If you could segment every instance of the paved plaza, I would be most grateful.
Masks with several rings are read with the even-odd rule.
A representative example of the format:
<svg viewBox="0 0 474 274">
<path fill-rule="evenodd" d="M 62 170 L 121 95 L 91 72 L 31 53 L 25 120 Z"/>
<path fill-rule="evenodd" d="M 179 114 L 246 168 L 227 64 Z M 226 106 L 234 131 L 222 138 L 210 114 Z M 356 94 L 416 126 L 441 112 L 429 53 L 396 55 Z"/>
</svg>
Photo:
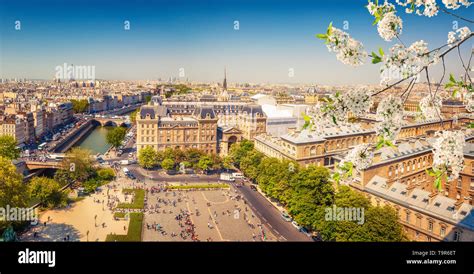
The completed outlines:
<svg viewBox="0 0 474 274">
<path fill-rule="evenodd" d="M 154 192 L 148 191 L 147 200 L 147 204 L 148 210 L 145 215 L 144 222 L 143 241 L 190 241 L 194 240 L 205 241 L 260 241 L 265 240 L 269 241 L 276 240 L 275 236 L 270 233 L 237 193 L 233 187 L 229 189 L 209 190 L 175 190 L 164 192 Z M 186 225 L 186 220 L 193 225 L 195 239 L 180 232 L 184 232 L 190 227 Z"/>
<path fill-rule="evenodd" d="M 89 196 L 73 204 L 69 208 L 50 210 L 46 210 L 40 214 L 40 221 L 38 225 L 20 237 L 22 241 L 105 241 L 107 234 L 115 233 L 118 234 L 125 234 L 124 227 L 128 227 L 128 221 L 123 220 L 119 221 L 114 220 L 113 213 L 107 206 L 107 192 L 105 187 L 104 190 Z"/>
<path fill-rule="evenodd" d="M 128 221 L 121 219 L 117 220 L 113 218 L 114 209 L 119 202 L 130 202 L 131 195 L 124 196 L 121 191 L 126 188 L 146 188 L 146 193 L 142 237 L 142 241 L 275 241 L 276 238 L 255 214 L 241 197 L 233 186 L 227 189 L 197 190 L 165 190 L 165 184 L 181 184 L 177 182 L 173 183 L 155 182 L 138 183 L 120 175 L 116 180 L 102 187 L 100 191 L 84 198 L 63 209 L 47 210 L 40 213 L 40 223 L 21 236 L 21 241 L 105 241 L 107 234 L 126 234 L 128 229 Z"/>
</svg>

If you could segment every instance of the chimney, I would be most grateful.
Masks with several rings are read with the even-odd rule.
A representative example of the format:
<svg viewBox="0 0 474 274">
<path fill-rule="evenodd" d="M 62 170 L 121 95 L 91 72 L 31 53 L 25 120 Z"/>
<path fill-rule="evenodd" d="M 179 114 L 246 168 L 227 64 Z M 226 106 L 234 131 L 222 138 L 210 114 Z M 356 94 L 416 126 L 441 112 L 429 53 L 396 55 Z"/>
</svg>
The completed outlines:
<svg viewBox="0 0 474 274">
<path fill-rule="evenodd" d="M 455 204 L 454 203 L 455 209 L 456 211 L 460 209 L 460 208 L 463 204 L 463 199 L 458 199 L 460 200 L 457 200 Z"/>
<path fill-rule="evenodd" d="M 433 192 L 428 195 L 429 200 L 429 204 L 431 204 L 434 200 L 438 194 L 437 192 Z"/>
<path fill-rule="evenodd" d="M 411 184 L 406 188 L 407 194 L 407 196 L 410 196 L 413 191 L 416 187 L 415 184 Z"/>
</svg>

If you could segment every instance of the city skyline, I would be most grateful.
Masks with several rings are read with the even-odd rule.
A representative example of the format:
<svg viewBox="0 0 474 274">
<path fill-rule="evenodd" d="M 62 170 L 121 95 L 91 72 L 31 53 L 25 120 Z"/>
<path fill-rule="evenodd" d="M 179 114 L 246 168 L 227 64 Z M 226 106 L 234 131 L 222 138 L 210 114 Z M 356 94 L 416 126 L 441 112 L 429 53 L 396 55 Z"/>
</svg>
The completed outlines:
<svg viewBox="0 0 474 274">
<path fill-rule="evenodd" d="M 361 68 L 347 67 L 340 63 L 314 35 L 325 31 L 330 21 L 337 27 L 342 28 L 345 20 L 349 25 L 348 32 L 355 38 L 363 42 L 367 52 L 382 47 L 387 51 L 393 43 L 384 42 L 377 34 L 377 29 L 372 24 L 372 18 L 365 7 L 366 1 L 332 1 L 323 5 L 321 1 L 276 2 L 260 1 L 253 3 L 246 1 L 207 1 L 203 4 L 190 1 L 175 3 L 168 1 L 140 1 L 135 4 L 127 3 L 114 3 L 105 0 L 98 3 L 87 1 L 76 1 L 74 8 L 64 6 L 58 1 L 47 1 L 40 4 L 33 1 L 6 1 L 1 10 L 0 78 L 53 79 L 56 67 L 65 64 L 95 66 L 96 79 L 119 80 L 152 80 L 176 77 L 181 80 L 204 82 L 221 82 L 225 66 L 229 83 L 313 83 L 331 85 L 358 84 L 374 84 L 379 82 L 379 65 L 372 65 L 368 59 Z M 453 18 L 439 13 L 437 20 L 408 14 L 401 14 L 405 25 L 401 39 L 408 44 L 420 39 L 427 41 L 430 48 L 445 44 L 448 32 L 452 29 Z M 447 71 L 456 75 L 461 72 L 457 56 L 450 56 L 446 59 Z M 470 52 L 469 45 L 465 45 L 460 52 L 466 56 Z M 15 21 L 20 21 L 22 30 L 15 30 Z M 437 65 L 433 70 L 436 77 L 442 65 Z M 130 30 L 124 30 L 124 21 L 129 21 Z M 461 7 L 456 13 L 462 15 L 468 12 Z M 465 25 L 459 21 L 459 28 Z M 234 29 L 238 20 L 238 30 Z"/>
</svg>

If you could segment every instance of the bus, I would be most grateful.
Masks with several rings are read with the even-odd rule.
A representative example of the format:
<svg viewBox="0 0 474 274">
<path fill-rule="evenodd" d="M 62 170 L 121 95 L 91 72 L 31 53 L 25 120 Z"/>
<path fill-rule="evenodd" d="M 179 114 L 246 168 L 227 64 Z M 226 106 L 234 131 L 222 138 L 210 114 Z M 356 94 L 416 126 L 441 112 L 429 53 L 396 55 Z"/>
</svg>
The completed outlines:
<svg viewBox="0 0 474 274">
<path fill-rule="evenodd" d="M 44 143 L 43 143 L 38 146 L 38 150 L 43 150 L 47 144 L 45 141 Z"/>
<path fill-rule="evenodd" d="M 49 154 L 47 157 L 54 160 L 61 160 L 65 158 L 64 154 L 57 154 L 51 153 L 53 154 Z"/>
</svg>

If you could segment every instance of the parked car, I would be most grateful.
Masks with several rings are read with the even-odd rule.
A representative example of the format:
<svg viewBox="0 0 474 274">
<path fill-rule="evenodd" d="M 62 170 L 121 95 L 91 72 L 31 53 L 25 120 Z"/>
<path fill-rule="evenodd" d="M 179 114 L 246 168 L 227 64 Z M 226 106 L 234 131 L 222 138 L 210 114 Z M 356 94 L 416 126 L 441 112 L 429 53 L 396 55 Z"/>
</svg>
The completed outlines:
<svg viewBox="0 0 474 274">
<path fill-rule="evenodd" d="M 129 165 L 130 164 L 128 160 L 121 160 L 120 163 L 122 165 Z"/>
<path fill-rule="evenodd" d="M 257 187 L 254 185 L 250 185 L 250 187 L 252 190 L 257 191 Z"/>
<path fill-rule="evenodd" d="M 292 221 L 291 223 L 294 227 L 300 231 L 301 231 L 301 227 L 302 228 L 296 221 Z"/>
<path fill-rule="evenodd" d="M 232 177 L 238 179 L 245 179 L 244 175 L 241 173 L 232 173 Z"/>
<path fill-rule="evenodd" d="M 301 227 L 300 232 L 304 234 L 309 237 L 312 237 L 312 235 L 307 228 L 303 227 Z"/>
<path fill-rule="evenodd" d="M 281 215 L 284 220 L 288 222 L 291 222 L 292 220 L 292 218 L 285 212 L 284 211 Z"/>
<path fill-rule="evenodd" d="M 323 241 L 322 238 L 319 233 L 316 233 L 312 235 L 311 238 L 312 240 L 316 242 L 320 242 Z"/>
</svg>

